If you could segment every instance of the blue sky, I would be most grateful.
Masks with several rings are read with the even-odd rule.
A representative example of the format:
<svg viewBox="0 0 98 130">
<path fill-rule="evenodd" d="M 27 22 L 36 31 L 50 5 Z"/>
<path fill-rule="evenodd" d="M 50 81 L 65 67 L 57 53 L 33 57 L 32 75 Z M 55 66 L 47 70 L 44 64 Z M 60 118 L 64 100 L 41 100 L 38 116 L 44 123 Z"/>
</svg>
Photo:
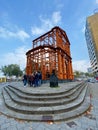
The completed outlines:
<svg viewBox="0 0 98 130">
<path fill-rule="evenodd" d="M 15 0 L 17 1 L 11 0 L 0 0 L 0 67 L 5 65 L 12 64 L 19 64 L 22 70 L 23 69 L 24 69 L 26 65 L 26 57 L 25 53 L 30 49 L 32 48 L 32 40 L 33 40 L 51 29 L 52 27 L 57 26 L 61 27 L 67 34 L 68 37 L 71 44 L 70 49 L 71 47 L 71 54 L 73 65 L 73 70 L 77 70 L 86 72 L 88 67 L 90 66 L 88 52 L 85 39 L 85 28 L 86 18 L 89 16 L 94 14 L 94 10 L 98 7 L 98 0 L 46 0 Z"/>
</svg>

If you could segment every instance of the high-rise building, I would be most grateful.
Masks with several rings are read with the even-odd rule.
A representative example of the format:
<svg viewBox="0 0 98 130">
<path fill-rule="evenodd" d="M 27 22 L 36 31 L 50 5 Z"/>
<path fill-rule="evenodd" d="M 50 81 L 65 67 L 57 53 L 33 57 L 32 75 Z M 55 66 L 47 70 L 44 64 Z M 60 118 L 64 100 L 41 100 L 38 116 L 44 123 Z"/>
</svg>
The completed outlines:
<svg viewBox="0 0 98 130">
<path fill-rule="evenodd" d="M 95 13 L 94 15 L 87 17 L 86 21 L 86 25 L 85 34 L 87 45 L 89 56 L 92 69 L 93 73 L 98 74 L 98 13 Z"/>
<path fill-rule="evenodd" d="M 87 67 L 87 71 L 89 74 L 92 73 L 92 68 L 90 66 L 88 69 Z"/>
</svg>

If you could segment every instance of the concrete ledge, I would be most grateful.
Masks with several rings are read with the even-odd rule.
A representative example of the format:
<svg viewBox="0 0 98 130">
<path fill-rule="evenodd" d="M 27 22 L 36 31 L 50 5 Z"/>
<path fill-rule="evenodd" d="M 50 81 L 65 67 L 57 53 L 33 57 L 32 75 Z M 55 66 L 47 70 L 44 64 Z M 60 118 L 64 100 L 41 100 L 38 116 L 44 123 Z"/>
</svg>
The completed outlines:
<svg viewBox="0 0 98 130">
<path fill-rule="evenodd" d="M 49 114 L 50 115 L 46 114 L 44 116 L 52 116 L 54 122 L 57 121 L 55 122 L 60 121 L 65 121 L 70 120 L 79 116 L 84 113 L 89 109 L 90 105 L 90 99 L 89 94 L 87 94 L 84 101 L 82 105 L 77 108 L 79 109 L 72 110 L 66 113 L 65 112 L 60 114 L 51 114 L 53 115 Z M 30 121 L 40 122 L 44 121 L 42 120 L 43 116 L 43 115 L 35 115 L 37 114 L 34 115 L 30 114 L 32 115 L 25 114 L 25 115 L 21 113 L 18 113 L 7 108 L 3 102 L 2 106 L 4 107 L 0 108 L 0 110 L 1 112 L 6 115 L 10 117 L 17 118 L 18 119 Z M 2 98 L 3 100 L 3 97 Z"/>
<path fill-rule="evenodd" d="M 62 105 L 66 104 L 70 102 L 72 102 L 78 98 L 79 94 L 84 90 L 82 89 L 86 86 L 84 85 L 85 86 L 81 86 L 77 88 L 77 87 L 75 88 L 74 86 L 74 91 L 72 88 L 69 92 L 68 90 L 68 93 L 60 94 L 60 96 L 58 92 L 58 95 L 46 96 L 42 97 L 44 96 L 29 96 L 25 94 L 25 95 L 20 92 L 20 93 L 16 91 L 14 91 L 14 88 L 5 87 L 4 90 L 5 88 L 5 90 L 13 101 L 16 103 L 23 105 L 30 106 L 51 106 Z"/>
<path fill-rule="evenodd" d="M 30 89 L 30 90 L 26 91 L 27 87 L 24 91 L 23 88 L 19 88 L 8 86 L 4 87 L 3 89 L 2 102 L 3 108 L 4 109 L 0 108 L 2 113 L 9 116 L 20 119 L 25 120 L 40 121 L 38 122 L 43 121 L 43 117 L 47 117 L 46 118 L 50 117 L 54 120 L 52 121 L 59 121 L 68 120 L 78 116 L 84 113 L 89 108 L 90 104 L 90 98 L 88 85 L 86 83 L 82 83 L 75 86 L 66 86 L 66 89 L 63 88 L 63 87 L 56 91 L 56 95 L 55 92 L 55 88 L 51 96 L 51 91 L 48 93 L 48 91 L 41 91 L 41 94 L 39 90 L 39 93 L 37 88 L 36 91 L 36 93 L 30 91 L 31 89 L 32 88 L 27 88 Z M 45 95 L 43 96 L 41 95 L 46 93 L 50 95 Z M 19 95 L 22 95 L 23 98 L 19 97 Z M 36 99 L 37 97 L 37 100 L 34 100 L 34 98 Z M 45 98 L 48 100 L 43 100 Z M 40 90 L 42 89 L 41 87 Z M 50 88 L 48 89 L 51 90 Z M 64 97 L 62 98 L 59 97 Z M 54 99 L 57 98 L 56 100 Z M 38 93 L 37 95 L 37 91 Z M 26 98 L 30 98 L 28 99 Z M 30 99 L 31 98 L 31 101 Z M 38 100 L 39 99 L 41 100 Z"/>
<path fill-rule="evenodd" d="M 60 80 L 59 78 L 58 83 L 64 83 L 73 82 L 73 80 Z M 50 80 L 42 80 L 42 83 L 50 83 Z"/>
</svg>

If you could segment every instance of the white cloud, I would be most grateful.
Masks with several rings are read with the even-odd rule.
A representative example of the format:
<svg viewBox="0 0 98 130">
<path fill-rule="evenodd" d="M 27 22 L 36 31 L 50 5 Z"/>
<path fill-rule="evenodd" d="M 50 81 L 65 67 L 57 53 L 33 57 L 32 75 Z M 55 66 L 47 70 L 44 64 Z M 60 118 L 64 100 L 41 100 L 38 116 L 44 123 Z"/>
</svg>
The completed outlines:
<svg viewBox="0 0 98 130">
<path fill-rule="evenodd" d="M 23 41 L 27 38 L 31 37 L 29 36 L 30 35 L 25 32 L 26 31 L 21 30 L 16 33 L 16 37 L 18 37 Z"/>
<path fill-rule="evenodd" d="M 41 22 L 41 26 L 39 28 L 36 24 L 36 26 L 32 26 L 31 31 L 32 31 L 32 35 L 40 35 L 46 32 L 52 28 L 54 26 L 58 26 L 56 25 L 60 24 L 61 20 L 61 16 L 60 11 L 56 11 L 58 12 L 53 12 L 53 13 L 50 19 L 46 18 L 48 19 L 46 19 L 41 16 L 39 17 Z"/>
<path fill-rule="evenodd" d="M 98 0 L 96 0 L 96 4 L 98 4 Z"/>
<path fill-rule="evenodd" d="M 91 67 L 90 66 L 90 63 L 88 61 L 84 60 L 80 60 L 78 61 L 73 61 L 72 63 L 73 67 L 73 71 L 78 70 L 76 71 L 87 72 L 87 68 Z"/>
<path fill-rule="evenodd" d="M 77 23 L 79 29 L 80 27 L 83 34 L 84 32 L 85 34 L 85 26 L 86 18 L 84 16 L 78 19 L 78 25 Z"/>
<path fill-rule="evenodd" d="M 22 41 L 23 41 L 28 38 L 30 37 L 29 34 L 22 30 L 18 30 L 20 29 L 16 30 L 15 28 L 15 31 L 11 31 L 4 27 L 0 27 L 0 37 L 5 38 L 16 38 L 21 40 Z"/>
<path fill-rule="evenodd" d="M 84 34 L 85 32 L 85 26 L 83 26 L 82 31 Z"/>
<path fill-rule="evenodd" d="M 58 24 L 60 22 L 61 18 L 60 12 L 58 11 L 59 12 L 54 12 L 52 15 L 52 20 L 53 24 Z"/>
<path fill-rule="evenodd" d="M 13 51 L 15 52 L 10 52 L 3 55 L 1 60 L 0 61 L 0 66 L 2 66 L 12 64 L 17 64 L 22 68 L 20 69 L 24 69 L 26 66 L 26 54 L 25 56 L 26 53 L 29 49 L 27 47 L 23 46 L 21 47 L 20 47 L 15 50 Z"/>
<path fill-rule="evenodd" d="M 39 35 L 44 33 L 45 31 L 44 27 L 39 28 L 39 27 L 34 26 L 33 28 L 32 26 L 32 34 L 35 35 Z"/>
<path fill-rule="evenodd" d="M 85 23 L 85 17 L 83 16 L 84 17 L 80 17 L 78 20 L 78 24 L 79 26 Z"/>
</svg>

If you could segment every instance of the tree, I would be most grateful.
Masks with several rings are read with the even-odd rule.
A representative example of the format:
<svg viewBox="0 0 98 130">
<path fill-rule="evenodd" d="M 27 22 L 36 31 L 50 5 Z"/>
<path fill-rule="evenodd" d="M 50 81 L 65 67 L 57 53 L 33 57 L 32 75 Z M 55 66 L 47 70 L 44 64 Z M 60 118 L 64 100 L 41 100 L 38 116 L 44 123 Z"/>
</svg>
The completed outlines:
<svg viewBox="0 0 98 130">
<path fill-rule="evenodd" d="M 16 64 L 12 64 L 7 66 L 2 66 L 1 70 L 4 74 L 6 76 L 11 76 L 15 75 L 16 77 L 21 76 L 22 76 L 23 73 L 20 68 L 19 65 Z"/>
<path fill-rule="evenodd" d="M 79 71 L 75 71 L 74 74 L 74 75 L 76 78 L 80 76 L 80 72 Z"/>
<path fill-rule="evenodd" d="M 74 71 L 74 74 L 75 78 L 80 78 L 81 76 L 84 77 L 82 76 L 90 77 L 94 77 L 94 74 L 92 73 L 82 72 L 78 71 Z"/>
<path fill-rule="evenodd" d="M 88 77 L 94 77 L 94 74 L 92 73 L 86 73 L 84 74 Z"/>
</svg>

